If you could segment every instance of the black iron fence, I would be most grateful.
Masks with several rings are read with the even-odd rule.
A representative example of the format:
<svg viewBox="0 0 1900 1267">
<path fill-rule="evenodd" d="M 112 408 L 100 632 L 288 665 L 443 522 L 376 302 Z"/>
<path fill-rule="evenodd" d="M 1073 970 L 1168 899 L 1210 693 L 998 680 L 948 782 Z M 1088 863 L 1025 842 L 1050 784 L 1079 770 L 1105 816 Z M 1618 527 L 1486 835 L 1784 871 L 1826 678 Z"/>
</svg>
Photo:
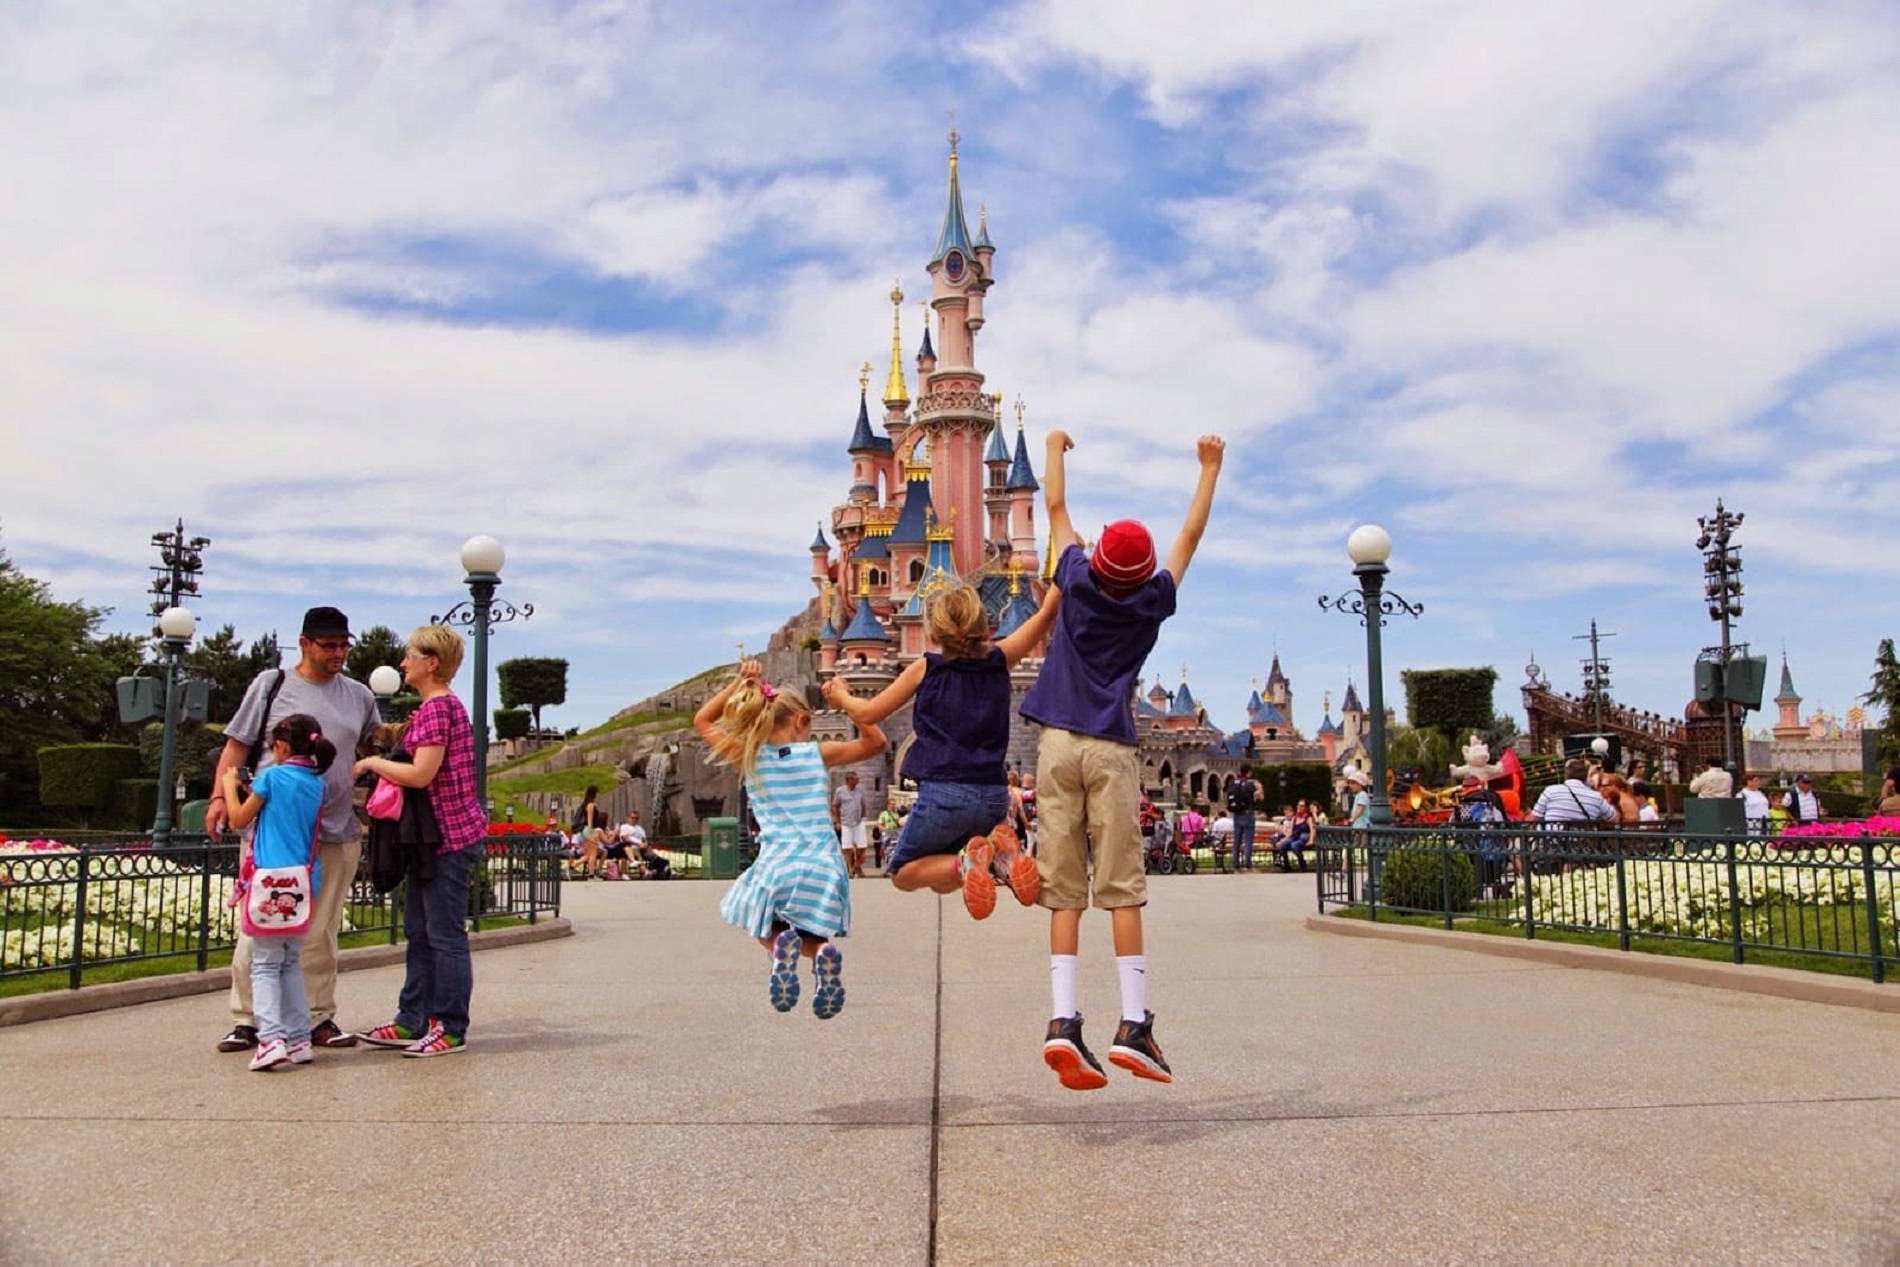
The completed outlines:
<svg viewBox="0 0 1900 1267">
<path fill-rule="evenodd" d="M 169 847 L 155 851 L 144 838 L 123 837 L 58 848 L 0 847 L 0 979 L 61 972 L 72 989 L 83 985 L 87 969 L 162 960 L 148 971 L 206 970 L 213 954 L 236 945 L 236 912 L 227 905 L 237 876 L 239 855 L 237 840 L 174 836 Z M 532 922 L 560 910 L 562 876 L 558 844 L 540 834 L 487 837 L 470 879 L 469 920 L 474 930 L 506 917 Z M 352 943 L 399 940 L 405 891 L 377 894 L 361 867 L 345 905 L 343 934 Z"/>
<path fill-rule="evenodd" d="M 1536 936 L 1542 929 L 1599 935 L 1625 951 L 1675 941 L 1725 947 L 1735 963 L 1793 955 L 1859 963 L 1879 982 L 1900 951 L 1900 839 L 1876 836 L 1778 837 L 1690 835 L 1674 829 L 1605 831 L 1519 824 L 1370 828 L 1321 827 L 1315 855 L 1319 909 L 1349 907 L 1374 920 L 1390 915 L 1429 916 L 1446 926 Z"/>
</svg>

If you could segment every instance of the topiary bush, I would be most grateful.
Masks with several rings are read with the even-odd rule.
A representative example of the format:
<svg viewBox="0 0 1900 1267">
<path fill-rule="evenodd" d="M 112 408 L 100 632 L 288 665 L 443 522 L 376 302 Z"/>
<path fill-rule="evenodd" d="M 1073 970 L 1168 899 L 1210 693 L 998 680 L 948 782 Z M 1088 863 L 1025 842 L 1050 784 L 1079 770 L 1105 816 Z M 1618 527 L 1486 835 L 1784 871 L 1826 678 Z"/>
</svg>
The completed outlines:
<svg viewBox="0 0 1900 1267">
<path fill-rule="evenodd" d="M 40 774 L 39 798 L 42 805 L 72 807 L 85 812 L 87 816 L 100 811 L 109 812 L 115 786 L 120 780 L 136 778 L 140 772 L 139 749 L 133 745 L 104 743 L 83 743 L 42 747 L 38 751 Z"/>
<path fill-rule="evenodd" d="M 495 734 L 499 740 L 516 740 L 524 738 L 528 735 L 532 720 L 528 708 L 517 707 L 493 710 Z"/>
<path fill-rule="evenodd" d="M 1424 911 L 1442 911 L 1446 909 L 1444 879 L 1447 863 L 1450 871 L 1450 911 L 1459 912 L 1473 910 L 1477 889 L 1475 868 L 1469 855 L 1454 849 L 1444 853 L 1436 842 L 1422 841 L 1395 848 L 1386 853 L 1380 880 L 1380 900 L 1384 905 Z"/>
<path fill-rule="evenodd" d="M 122 779 L 114 784 L 108 808 L 111 819 L 119 826 L 135 830 L 143 830 L 151 826 L 155 819 L 158 801 L 158 784 L 156 779 Z"/>
</svg>

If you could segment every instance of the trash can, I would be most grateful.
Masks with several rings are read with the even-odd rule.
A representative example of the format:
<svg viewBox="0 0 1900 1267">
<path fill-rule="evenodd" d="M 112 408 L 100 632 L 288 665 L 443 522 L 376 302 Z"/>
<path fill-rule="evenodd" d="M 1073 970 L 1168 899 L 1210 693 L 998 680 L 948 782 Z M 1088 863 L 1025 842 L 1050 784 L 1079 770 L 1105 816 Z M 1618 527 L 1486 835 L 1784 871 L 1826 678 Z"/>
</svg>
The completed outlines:
<svg viewBox="0 0 1900 1267">
<path fill-rule="evenodd" d="M 206 814 L 209 802 L 206 798 L 185 802 L 180 808 L 175 832 L 195 835 L 204 833 Z"/>
<path fill-rule="evenodd" d="M 1746 830 L 1742 799 L 1733 797 L 1690 797 L 1685 800 L 1685 830 L 1691 835 L 1742 835 Z"/>
<path fill-rule="evenodd" d="M 739 825 L 737 817 L 714 817 L 705 820 L 702 826 L 702 874 L 709 878 L 729 879 L 738 876 Z"/>
</svg>

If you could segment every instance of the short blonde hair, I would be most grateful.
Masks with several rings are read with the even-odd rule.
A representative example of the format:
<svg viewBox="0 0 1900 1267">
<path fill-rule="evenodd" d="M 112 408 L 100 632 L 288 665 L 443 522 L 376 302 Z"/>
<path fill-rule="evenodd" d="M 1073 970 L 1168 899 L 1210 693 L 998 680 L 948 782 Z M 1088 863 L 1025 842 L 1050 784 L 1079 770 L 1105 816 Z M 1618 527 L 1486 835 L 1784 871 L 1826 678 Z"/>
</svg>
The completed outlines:
<svg viewBox="0 0 1900 1267">
<path fill-rule="evenodd" d="M 988 651 L 990 626 L 987 612 L 977 591 L 968 585 L 961 585 L 942 594 L 929 604 L 927 617 L 928 633 L 948 657 L 957 659 L 982 657 Z"/>
<path fill-rule="evenodd" d="M 453 679 L 462 661 L 464 653 L 464 641 L 460 634 L 447 626 L 430 624 L 418 627 L 409 635 L 407 646 L 421 653 L 433 656 L 437 660 L 436 679 L 445 685 Z"/>
</svg>

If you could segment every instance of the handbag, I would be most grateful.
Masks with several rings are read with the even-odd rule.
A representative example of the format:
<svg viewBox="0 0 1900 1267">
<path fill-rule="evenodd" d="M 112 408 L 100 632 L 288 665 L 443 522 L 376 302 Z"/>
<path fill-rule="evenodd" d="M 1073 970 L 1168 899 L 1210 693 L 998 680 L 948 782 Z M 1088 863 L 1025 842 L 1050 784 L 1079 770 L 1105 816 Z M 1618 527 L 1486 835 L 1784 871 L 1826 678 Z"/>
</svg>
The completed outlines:
<svg viewBox="0 0 1900 1267">
<path fill-rule="evenodd" d="M 304 863 L 288 866 L 261 868 L 255 866 L 247 838 L 236 897 L 242 931 L 251 938 L 299 936 L 309 931 L 315 895 L 312 879 L 318 843 L 317 831 L 313 828 L 309 853 Z"/>
<path fill-rule="evenodd" d="M 365 812 L 372 818 L 394 821 L 400 818 L 403 810 L 403 788 L 391 781 L 379 776 L 365 803 Z"/>
</svg>

